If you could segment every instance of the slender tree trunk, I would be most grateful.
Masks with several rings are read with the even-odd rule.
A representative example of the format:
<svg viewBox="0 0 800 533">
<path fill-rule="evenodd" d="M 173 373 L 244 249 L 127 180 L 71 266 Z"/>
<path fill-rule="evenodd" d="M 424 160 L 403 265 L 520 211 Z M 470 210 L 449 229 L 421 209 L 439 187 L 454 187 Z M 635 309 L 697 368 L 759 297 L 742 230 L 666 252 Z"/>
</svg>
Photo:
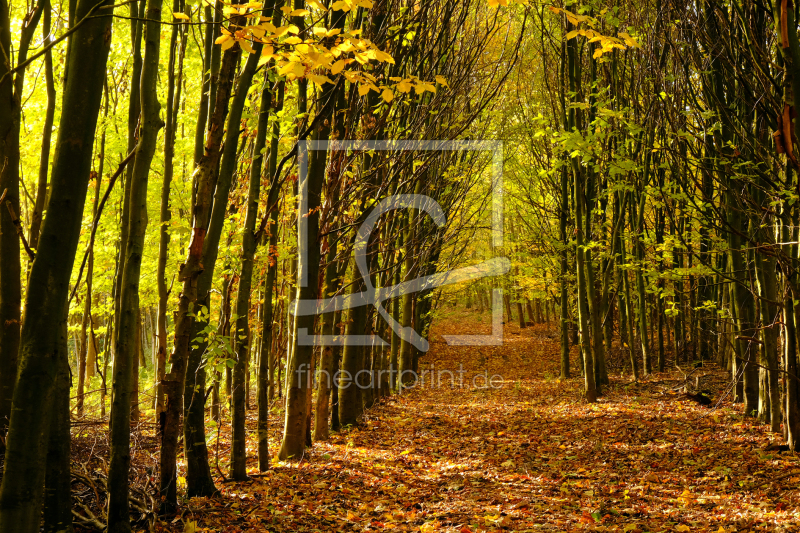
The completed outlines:
<svg viewBox="0 0 800 533">
<path fill-rule="evenodd" d="M 290 459 L 301 460 L 306 446 L 309 402 L 308 392 L 312 385 L 312 368 L 314 345 L 299 343 L 299 336 L 295 335 L 292 341 L 294 347 L 287 369 L 287 381 L 288 385 L 283 440 L 278 456 L 282 460 Z M 320 257 L 319 234 L 319 209 L 327 159 L 327 151 L 308 151 L 308 168 L 305 187 L 302 191 L 301 206 L 304 201 L 308 211 L 299 215 L 305 217 L 307 222 L 306 235 L 301 235 L 298 231 L 298 247 L 305 246 L 307 265 L 299 264 L 297 274 L 298 285 L 296 301 L 317 299 L 319 295 L 319 277 Z M 303 332 L 307 335 L 313 335 L 315 319 L 314 315 L 294 316 L 294 326 L 297 332 Z M 314 140 L 329 139 L 331 128 L 329 120 L 322 120 L 313 136 Z M 321 92 L 319 106 L 325 106 L 329 100 L 335 98 L 334 84 L 326 84 Z M 343 21 L 344 17 L 337 11 L 337 18 Z M 337 21 L 332 27 L 341 27 Z"/>
<path fill-rule="evenodd" d="M 269 418 L 269 403 L 273 395 L 275 356 L 276 352 L 272 346 L 274 338 L 274 316 L 273 297 L 278 271 L 278 211 L 277 204 L 279 192 L 279 183 L 275 175 L 277 168 L 278 144 L 280 129 L 280 124 L 276 120 L 273 125 L 270 137 L 268 172 L 270 179 L 270 189 L 267 201 L 267 209 L 271 210 L 269 214 L 270 218 L 267 229 L 268 254 L 267 267 L 264 284 L 264 303 L 262 317 L 262 340 L 259 361 L 258 388 L 258 447 L 259 469 L 264 472 L 269 469 L 269 447 L 268 440 Z M 272 106 L 276 114 L 283 109 L 284 82 L 279 80 L 275 91 L 270 92 L 270 97 L 274 99 Z M 275 19 L 279 21 L 280 11 L 275 10 Z"/>
<path fill-rule="evenodd" d="M 20 69 L 12 76 L 9 56 L 12 52 L 10 33 L 10 4 L 3 0 L 0 4 L 0 46 L 4 53 L 0 68 L 0 120 L 0 196 L 5 197 L 0 214 L 0 434 L 4 435 L 11 413 L 20 344 L 22 279 L 20 256 L 20 244 L 14 221 L 7 208 L 21 217 L 19 192 L 20 180 L 20 145 L 21 111 L 25 74 L 25 69 Z M 17 66 L 26 60 L 32 38 L 41 17 L 44 0 L 39 0 L 33 10 L 24 17 L 19 38 Z"/>
<path fill-rule="evenodd" d="M 188 249 L 186 262 L 181 267 L 178 281 L 183 283 L 175 323 L 175 331 L 173 351 L 170 355 L 170 371 L 162 381 L 166 408 L 159 420 L 161 440 L 160 473 L 160 489 L 162 500 L 162 513 L 173 513 L 177 507 L 176 475 L 177 444 L 181 426 L 180 421 L 184 406 L 184 389 L 193 330 L 192 313 L 197 302 L 199 277 L 203 271 L 204 253 L 204 244 L 211 216 L 214 180 L 214 175 L 220 155 L 220 149 L 228 107 L 228 100 L 231 93 L 235 71 L 240 53 L 240 48 L 238 44 L 224 51 L 214 110 L 211 120 L 204 154 L 195 170 L 194 178 L 197 185 L 191 240 Z M 201 446 L 205 448 L 204 432 Z M 204 461 L 207 466 L 207 454 Z"/>
<path fill-rule="evenodd" d="M 59 133 L 51 176 L 51 199 L 48 205 L 48 216 L 41 227 L 40 248 L 31 270 L 20 343 L 20 366 L 13 398 L 13 414 L 10 421 L 2 482 L 0 489 L 0 533 L 37 533 L 40 525 L 45 473 L 45 437 L 49 422 L 58 359 L 51 356 L 57 352 L 66 315 L 70 276 L 78 244 L 92 157 L 93 142 L 101 101 L 106 62 L 111 41 L 111 16 L 88 19 L 72 34 L 67 58 Z M 77 18 L 81 19 L 98 4 L 92 0 L 78 0 L 75 10 Z M 96 9 L 101 14 L 109 14 L 106 2 Z"/>
<path fill-rule="evenodd" d="M 257 244 L 254 233 L 258 212 L 263 156 L 271 106 L 270 80 L 266 78 L 262 89 L 256 136 L 254 141 L 245 222 L 243 230 L 241 254 L 241 272 L 236 302 L 236 364 L 233 369 L 233 388 L 232 437 L 230 472 L 231 480 L 248 480 L 246 470 L 245 387 L 249 388 L 249 381 L 245 379 L 245 361 L 250 348 L 248 340 L 252 338 L 249 322 L 249 308 L 253 269 L 253 260 Z"/>
<path fill-rule="evenodd" d="M 164 396 L 161 382 L 164 378 L 168 343 L 167 320 L 168 292 L 166 274 L 166 268 L 170 237 L 169 227 L 171 219 L 170 192 L 174 169 L 174 155 L 175 133 L 177 123 L 178 102 L 180 102 L 182 71 L 186 40 L 185 35 L 179 42 L 180 26 L 172 25 L 169 54 L 165 128 L 164 135 L 164 172 L 161 191 L 158 261 L 157 266 L 158 311 L 157 318 L 157 348 L 155 362 L 156 393 L 155 414 L 157 421 L 164 409 Z M 180 46 L 177 86 L 175 80 L 175 66 L 178 55 L 178 46 Z M 172 10 L 177 13 L 180 9 L 180 0 L 173 0 Z M 203 101 L 208 97 L 203 92 L 200 110 L 204 110 Z M 204 73 L 204 89 L 207 84 L 207 77 Z"/>
<path fill-rule="evenodd" d="M 143 343 L 141 315 L 141 309 L 139 309 L 137 314 L 136 337 L 131 361 L 130 406 L 131 413 L 130 418 L 131 423 L 138 424 L 140 418 L 139 399 L 139 384 L 141 360 L 141 356 L 143 349 Z"/>
<path fill-rule="evenodd" d="M 202 259 L 203 271 L 198 277 L 196 304 L 198 308 L 210 309 L 210 293 L 225 215 L 228 210 L 229 194 L 236 163 L 242 113 L 246 99 L 260 55 L 261 45 L 256 43 L 254 55 L 250 53 L 237 81 L 235 93 L 230 103 L 225 134 L 225 140 L 216 183 L 216 189 L 207 233 L 203 244 Z M 187 496 L 211 496 L 217 492 L 210 470 L 205 435 L 205 367 L 200 363 L 207 344 L 200 340 L 189 353 L 185 382 L 184 399 L 184 441 L 187 466 Z M 207 320 L 192 320 L 192 339 L 206 326 Z M 243 377 L 239 382 L 244 394 Z M 222 88 L 222 71 L 219 84 Z"/>
<path fill-rule="evenodd" d="M 42 131 L 42 143 L 36 198 L 30 224 L 29 240 L 31 248 L 37 250 L 38 246 L 41 224 L 48 196 L 48 171 L 50 163 L 51 142 L 56 103 L 56 95 L 55 82 L 53 70 L 52 49 L 45 51 L 44 59 L 45 83 L 47 98 L 47 104 Z M 42 34 L 44 38 L 44 45 L 51 43 L 54 39 L 51 30 L 51 15 L 52 7 L 49 0 L 43 4 Z"/>
<path fill-rule="evenodd" d="M 108 520 L 108 533 L 131 532 L 129 512 L 130 433 L 132 389 L 138 388 L 138 372 L 135 371 L 141 347 L 141 324 L 139 288 L 145 237 L 148 220 L 147 211 L 147 189 L 151 164 L 155 153 L 159 131 L 163 126 L 160 116 L 160 106 L 157 96 L 157 86 L 160 45 L 161 0 L 148 0 L 144 33 L 144 57 L 141 76 L 141 105 L 140 138 L 130 179 L 130 209 L 125 261 L 122 274 L 119 323 L 113 369 L 114 376 L 110 428 L 110 453 L 108 483 L 109 497 Z"/>
<path fill-rule="evenodd" d="M 84 303 L 84 310 L 81 328 L 81 344 L 78 356 L 78 375 L 76 409 L 76 413 L 78 417 L 82 417 L 84 413 L 84 397 L 85 383 L 87 375 L 94 375 L 93 366 L 89 367 L 87 373 L 87 357 L 89 350 L 89 345 L 93 339 L 87 336 L 87 328 L 91 327 L 92 315 L 92 284 L 94 255 L 93 247 L 90 242 L 86 268 L 86 293 Z M 95 196 L 92 213 L 93 222 L 97 212 L 102 175 L 102 171 L 99 173 L 93 173 L 95 182 Z M 94 366 L 94 357 L 90 363 Z M 101 144 L 104 144 L 104 138 Z"/>
<path fill-rule="evenodd" d="M 569 330 L 569 296 L 568 277 L 569 273 L 568 252 L 567 222 L 569 214 L 569 176 L 567 167 L 563 165 L 560 176 L 560 194 L 559 230 L 562 247 L 560 254 L 560 302 L 561 306 L 560 315 L 560 344 L 561 348 L 560 371 L 560 379 L 570 379 Z M 533 314 L 529 306 L 529 315 Z"/>
</svg>

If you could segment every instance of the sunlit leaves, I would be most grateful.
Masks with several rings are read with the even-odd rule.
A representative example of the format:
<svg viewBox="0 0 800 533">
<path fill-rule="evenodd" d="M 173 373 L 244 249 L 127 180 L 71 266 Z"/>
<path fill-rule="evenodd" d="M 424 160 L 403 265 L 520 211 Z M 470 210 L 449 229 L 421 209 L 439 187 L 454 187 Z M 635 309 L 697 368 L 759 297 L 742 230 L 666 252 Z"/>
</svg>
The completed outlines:
<svg viewBox="0 0 800 533">
<path fill-rule="evenodd" d="M 308 35 L 302 35 L 297 25 L 291 24 L 276 26 L 271 18 L 260 15 L 261 3 L 231 4 L 224 6 L 224 12 L 233 18 L 229 27 L 222 29 L 223 34 L 214 42 L 226 50 L 238 43 L 247 53 L 256 53 L 256 44 L 262 46 L 262 55 L 258 65 L 264 65 L 273 60 L 279 76 L 284 76 L 290 81 L 304 77 L 318 85 L 334 82 L 327 75 L 345 75 L 350 83 L 365 84 L 366 88 L 358 89 L 362 95 L 371 90 L 380 91 L 378 80 L 360 69 L 348 72 L 346 68 L 352 63 L 356 66 L 365 66 L 373 62 L 378 63 L 395 64 L 392 55 L 376 47 L 371 41 L 360 36 L 361 29 L 343 33 L 340 28 L 312 27 Z M 372 8 L 371 0 L 339 0 L 332 5 L 331 9 L 348 11 L 356 7 Z M 285 6 L 281 9 L 289 17 L 304 17 L 312 14 L 308 9 L 293 9 Z M 322 3 L 311 1 L 309 7 L 324 10 Z M 430 90 L 432 84 L 422 90 Z M 247 23 L 242 25 L 243 17 Z"/>
<path fill-rule="evenodd" d="M 593 58 L 597 59 L 601 57 L 605 54 L 615 49 L 640 48 L 639 44 L 629 33 L 623 32 L 619 32 L 617 37 L 610 36 L 602 34 L 592 28 L 600 25 L 600 21 L 593 17 L 586 15 L 579 15 L 562 8 L 550 7 L 549 9 L 555 14 L 563 14 L 569 23 L 575 26 L 585 23 L 590 28 L 579 28 L 571 30 L 565 34 L 565 39 L 570 40 L 580 36 L 587 38 L 589 43 L 597 43 L 600 45 L 593 51 Z"/>
</svg>

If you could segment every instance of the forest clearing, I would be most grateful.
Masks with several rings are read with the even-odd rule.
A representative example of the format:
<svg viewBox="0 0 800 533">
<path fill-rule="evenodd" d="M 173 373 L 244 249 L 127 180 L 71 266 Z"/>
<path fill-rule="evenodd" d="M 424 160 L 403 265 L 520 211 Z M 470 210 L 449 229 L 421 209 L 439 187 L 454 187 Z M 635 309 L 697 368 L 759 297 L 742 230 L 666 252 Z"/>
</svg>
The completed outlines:
<svg viewBox="0 0 800 533">
<path fill-rule="evenodd" d="M 242 3 L 212 0 L 0 0 L 0 533 L 403 530 L 408 531 L 791 531 L 800 529 L 800 384 L 798 354 L 800 275 L 800 5 L 788 0 L 271 0 Z"/>
</svg>

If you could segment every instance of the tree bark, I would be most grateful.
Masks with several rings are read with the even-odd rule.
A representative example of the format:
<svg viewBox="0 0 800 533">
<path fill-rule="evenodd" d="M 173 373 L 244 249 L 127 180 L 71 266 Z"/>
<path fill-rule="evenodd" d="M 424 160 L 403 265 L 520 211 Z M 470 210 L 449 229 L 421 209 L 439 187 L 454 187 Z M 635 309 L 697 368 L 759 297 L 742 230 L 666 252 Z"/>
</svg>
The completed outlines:
<svg viewBox="0 0 800 533">
<path fill-rule="evenodd" d="M 245 409 L 246 405 L 245 390 L 248 385 L 245 375 L 245 366 L 250 348 L 249 341 L 252 337 L 249 322 L 250 293 L 252 285 L 253 261 L 257 244 L 255 237 L 255 230 L 260 192 L 262 169 L 271 104 L 271 83 L 268 76 L 264 81 L 260 104 L 256 135 L 253 147 L 246 215 L 242 236 L 242 244 L 240 257 L 242 266 L 236 301 L 236 312 L 237 316 L 235 332 L 236 362 L 233 371 L 232 444 L 231 449 L 230 478 L 236 480 L 248 480 L 246 469 L 246 439 L 245 424 L 246 418 Z M 251 58 L 259 58 L 256 53 Z"/>
<path fill-rule="evenodd" d="M 114 375 L 110 425 L 110 452 L 108 482 L 109 497 L 108 516 L 108 533 L 131 532 L 129 511 L 130 433 L 132 390 L 138 389 L 138 374 L 135 370 L 141 350 L 141 322 L 139 288 L 146 230 L 148 222 L 147 207 L 147 189 L 151 165 L 156 149 L 159 130 L 163 127 L 157 93 L 160 47 L 160 27 L 162 0 L 148 0 L 146 15 L 147 21 L 144 28 L 144 57 L 141 74 L 140 94 L 141 100 L 140 137 L 130 179 L 129 220 L 125 258 L 121 281 L 120 308 L 114 362 L 112 371 Z"/>
<path fill-rule="evenodd" d="M 177 446 L 184 406 L 184 388 L 193 329 L 193 313 L 197 312 L 198 279 L 203 270 L 203 256 L 204 244 L 211 216 L 214 175 L 219 159 L 223 130 L 236 67 L 240 53 L 240 46 L 236 44 L 224 52 L 214 110 L 210 123 L 204 155 L 195 169 L 194 178 L 197 185 L 193 214 L 192 234 L 185 263 L 181 266 L 178 279 L 183 285 L 175 322 L 174 346 L 170 358 L 170 371 L 162 381 L 166 407 L 159 420 L 161 439 L 160 473 L 160 490 L 162 501 L 161 513 L 170 514 L 177 509 L 176 472 Z"/>
<path fill-rule="evenodd" d="M 54 387 L 50 426 L 48 433 L 47 463 L 45 479 L 43 518 L 43 529 L 45 533 L 72 533 L 72 508 L 70 462 L 70 409 L 69 405 L 70 383 L 68 340 L 66 321 L 62 322 L 57 355 L 58 370 Z"/>
<path fill-rule="evenodd" d="M 20 366 L 13 398 L 13 413 L 10 422 L 2 483 L 0 487 L 0 532 L 34 533 L 39 530 L 45 469 L 44 437 L 49 421 L 47 413 L 51 410 L 54 384 L 58 369 L 56 359 L 51 355 L 57 352 L 61 330 L 57 325 L 65 321 L 70 276 L 77 249 L 91 165 L 93 142 L 101 100 L 105 68 L 111 41 L 111 16 L 89 19 L 72 34 L 66 62 L 67 73 L 64 85 L 60 126 L 51 178 L 52 190 L 47 217 L 42 225 L 39 252 L 32 265 L 20 343 Z M 85 16 L 98 4 L 93 0 L 78 0 L 75 12 L 78 19 Z M 95 12 L 109 15 L 109 2 L 104 2 Z"/>
</svg>

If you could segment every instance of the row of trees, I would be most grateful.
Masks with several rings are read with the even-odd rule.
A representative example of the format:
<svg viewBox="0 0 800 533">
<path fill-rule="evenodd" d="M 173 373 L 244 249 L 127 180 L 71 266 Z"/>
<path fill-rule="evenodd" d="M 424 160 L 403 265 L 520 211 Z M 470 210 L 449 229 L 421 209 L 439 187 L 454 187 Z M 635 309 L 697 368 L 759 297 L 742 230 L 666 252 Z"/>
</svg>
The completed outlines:
<svg viewBox="0 0 800 533">
<path fill-rule="evenodd" d="M 536 8 L 535 35 L 525 42 L 522 56 L 538 55 L 543 61 L 521 64 L 512 86 L 502 97 L 503 113 L 512 118 L 500 127 L 498 136 L 513 139 L 510 194 L 514 212 L 511 223 L 526 229 L 513 233 L 519 267 L 514 286 L 531 294 L 546 294 L 560 303 L 563 378 L 569 377 L 570 324 L 577 324 L 586 397 L 593 402 L 609 382 L 607 358 L 625 357 L 634 380 L 666 368 L 670 359 L 676 364 L 716 360 L 731 372 L 730 398 L 743 403 L 746 415 L 757 417 L 786 438 L 792 450 L 798 446 L 797 320 L 795 310 L 798 292 L 798 178 L 796 100 L 800 94 L 800 48 L 797 37 L 798 8 L 790 2 L 656 0 L 643 6 L 574 1 Z"/>
<path fill-rule="evenodd" d="M 107 517 L 76 515 L 81 525 L 130 532 L 131 406 L 139 407 L 141 378 L 154 378 L 154 399 L 143 408 L 155 421 L 160 442 L 159 499 L 163 514 L 177 511 L 178 456 L 184 454 L 187 497 L 216 494 L 206 446 L 206 405 L 219 417 L 220 385 L 227 373 L 232 434 L 229 479 L 248 479 L 244 398 L 254 377 L 258 410 L 258 468 L 269 469 L 270 455 L 298 460 L 314 439 L 326 439 L 329 429 L 355 424 L 364 410 L 400 384 L 377 380 L 367 389 L 319 380 L 316 397 L 312 396 L 313 371 L 416 370 L 423 345 L 399 331 L 415 330 L 426 337 L 435 300 L 433 289 L 395 294 L 380 311 L 366 306 L 314 315 L 290 312 L 301 301 L 358 293 L 423 277 L 464 260 L 467 244 L 479 233 L 487 199 L 486 154 L 435 148 L 375 150 L 354 145 L 305 151 L 305 141 L 471 138 L 492 120 L 491 106 L 514 65 L 527 15 L 463 1 L 408 2 L 401 0 L 275 1 L 242 5 L 134 0 L 119 6 L 104 0 L 79 0 L 58 5 L 42 0 L 24 7 L 0 1 L 0 44 L 5 53 L 0 76 L 0 107 L 3 213 L 0 217 L 0 416 L 7 424 L 4 473 L 0 490 L 0 531 L 38 532 L 43 509 L 46 531 L 67 531 L 73 519 L 69 470 L 71 386 L 78 417 L 108 413 L 109 438 Z M 384 197 L 405 194 L 423 195 L 438 203 L 446 220 L 433 220 L 413 201 L 380 217 L 367 239 L 356 232 Z M 281 449 L 270 451 L 267 438 L 271 392 L 278 385 L 286 393 Z M 155 331 L 155 369 L 140 368 L 143 316 Z M 381 337 L 368 347 L 340 342 L 337 335 Z M 74 337 L 75 379 L 70 368 L 70 326 Z M 318 335 L 323 345 L 317 349 L 307 340 Z M 274 374 L 283 364 L 285 384 Z M 23 28 L 12 40 L 11 26 Z"/>
</svg>

